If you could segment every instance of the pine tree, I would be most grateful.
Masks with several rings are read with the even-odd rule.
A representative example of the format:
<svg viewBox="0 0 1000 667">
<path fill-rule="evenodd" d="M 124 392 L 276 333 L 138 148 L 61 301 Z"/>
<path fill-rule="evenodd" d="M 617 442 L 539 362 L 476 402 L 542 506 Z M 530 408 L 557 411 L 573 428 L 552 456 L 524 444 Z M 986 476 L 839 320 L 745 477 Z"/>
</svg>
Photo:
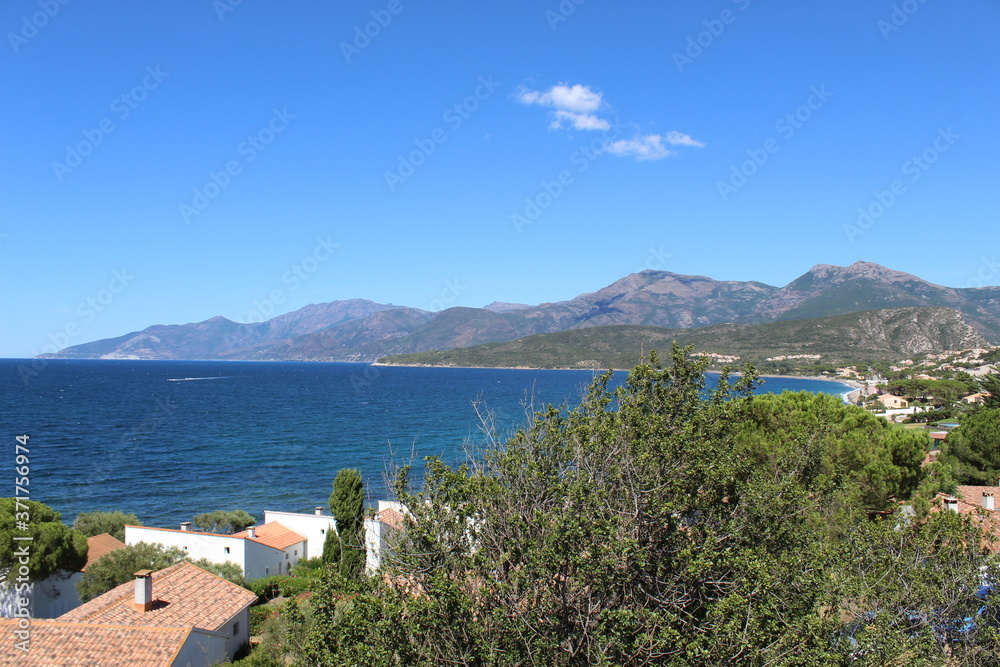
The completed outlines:
<svg viewBox="0 0 1000 667">
<path fill-rule="evenodd" d="M 350 578 L 361 574 L 364 562 L 363 524 L 364 494 L 362 478 L 358 469 L 343 469 L 338 472 L 333 484 L 333 491 L 329 499 L 330 509 L 336 521 L 339 538 L 339 572 L 344 576 Z"/>
</svg>

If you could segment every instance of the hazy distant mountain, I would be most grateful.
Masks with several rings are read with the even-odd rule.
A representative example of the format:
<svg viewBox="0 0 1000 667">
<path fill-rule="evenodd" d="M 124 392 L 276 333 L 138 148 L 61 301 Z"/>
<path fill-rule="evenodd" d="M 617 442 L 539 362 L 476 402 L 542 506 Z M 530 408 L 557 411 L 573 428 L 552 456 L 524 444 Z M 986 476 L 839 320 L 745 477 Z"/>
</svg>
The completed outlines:
<svg viewBox="0 0 1000 667">
<path fill-rule="evenodd" d="M 140 332 L 71 347 L 51 356 L 81 358 L 215 359 L 371 361 L 386 355 L 446 349 L 519 339 L 530 335 L 601 326 L 640 325 L 682 329 L 725 323 L 750 324 L 820 317 L 876 309 L 910 307 L 943 307 L 955 309 L 989 341 L 1000 342 L 1000 287 L 952 288 L 931 284 L 917 277 L 862 261 L 847 267 L 818 265 L 782 288 L 751 281 L 718 281 L 702 276 L 681 275 L 664 271 L 645 271 L 625 277 L 604 288 L 565 301 L 534 306 L 494 302 L 485 308 L 453 308 L 436 313 L 358 299 L 311 305 L 261 323 L 243 324 L 217 317 L 196 324 L 152 326 Z"/>
<path fill-rule="evenodd" d="M 485 310 L 498 313 L 516 311 L 534 307 L 528 304 L 511 303 L 494 301 L 483 308 Z"/>
</svg>

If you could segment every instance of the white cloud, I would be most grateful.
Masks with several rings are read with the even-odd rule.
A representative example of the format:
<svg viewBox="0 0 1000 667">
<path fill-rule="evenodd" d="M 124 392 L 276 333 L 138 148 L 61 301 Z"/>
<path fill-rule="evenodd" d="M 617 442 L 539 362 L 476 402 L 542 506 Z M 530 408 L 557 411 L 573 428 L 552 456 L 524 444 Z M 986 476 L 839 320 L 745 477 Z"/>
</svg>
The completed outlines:
<svg viewBox="0 0 1000 667">
<path fill-rule="evenodd" d="M 621 157 L 633 156 L 637 161 L 656 160 L 665 158 L 673 154 L 663 143 L 663 138 L 659 135 L 646 135 L 627 140 L 620 140 L 607 144 L 603 151 Z"/>
<path fill-rule="evenodd" d="M 518 97 L 522 103 L 551 107 L 557 110 L 573 112 L 582 114 L 597 111 L 603 104 L 603 97 L 601 93 L 594 91 L 588 86 L 577 84 L 570 86 L 559 84 L 544 92 L 522 89 Z"/>
<path fill-rule="evenodd" d="M 704 143 L 693 139 L 689 135 L 675 131 L 670 131 L 664 136 L 667 142 L 672 145 L 680 145 L 696 147 L 705 147 Z"/>
<path fill-rule="evenodd" d="M 578 130 L 603 130 L 610 129 L 610 123 L 592 114 L 585 114 L 562 110 L 556 110 L 554 119 L 550 125 L 550 129 L 563 129 L 565 123 Z"/>
<path fill-rule="evenodd" d="M 577 84 L 572 85 L 558 84 L 546 90 L 532 90 L 522 87 L 515 96 L 523 104 L 547 107 L 553 110 L 549 128 L 555 130 L 571 129 L 585 131 L 611 130 L 611 124 L 597 113 L 605 106 L 602 94 L 585 85 Z M 659 160 L 675 154 L 670 146 L 705 147 L 704 143 L 694 139 L 689 135 L 675 130 L 662 134 L 638 135 L 631 139 L 609 142 L 603 148 L 603 152 L 622 157 L 633 157 L 639 161 Z"/>
</svg>

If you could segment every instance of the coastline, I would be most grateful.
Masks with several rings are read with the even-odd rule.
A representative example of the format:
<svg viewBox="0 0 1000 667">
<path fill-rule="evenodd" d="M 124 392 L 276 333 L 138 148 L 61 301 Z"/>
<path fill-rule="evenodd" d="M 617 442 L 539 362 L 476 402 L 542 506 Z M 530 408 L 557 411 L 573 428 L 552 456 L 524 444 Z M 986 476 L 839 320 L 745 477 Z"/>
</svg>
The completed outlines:
<svg viewBox="0 0 1000 667">
<path fill-rule="evenodd" d="M 577 367 L 560 367 L 544 368 L 532 366 L 468 366 L 425 364 L 398 364 L 372 362 L 370 366 L 383 367 L 412 368 L 431 368 L 469 370 L 528 370 L 537 371 L 541 370 L 580 371 L 595 373 L 601 373 L 610 369 L 583 368 Z M 852 393 L 865 387 L 864 383 L 853 379 L 841 378 L 833 378 L 829 376 L 760 374 L 759 377 L 763 379 L 802 379 L 838 383 L 850 388 L 844 395 Z M 620 368 L 613 368 L 609 370 L 617 372 L 627 372 L 632 369 Z M 743 372 L 732 371 L 730 377 L 740 377 Z M 721 371 L 709 370 L 708 373 L 718 373 Z"/>
</svg>

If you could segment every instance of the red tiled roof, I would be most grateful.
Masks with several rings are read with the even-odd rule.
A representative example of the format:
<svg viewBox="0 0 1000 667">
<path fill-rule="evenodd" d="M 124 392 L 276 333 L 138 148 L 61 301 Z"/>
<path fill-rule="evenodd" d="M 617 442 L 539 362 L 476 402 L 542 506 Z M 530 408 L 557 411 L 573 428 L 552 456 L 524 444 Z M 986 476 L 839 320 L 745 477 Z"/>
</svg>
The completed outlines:
<svg viewBox="0 0 1000 667">
<path fill-rule="evenodd" d="M 92 625 L 54 620 L 32 619 L 30 629 L 30 641 L 27 652 L 16 648 L 13 632 L 19 622 L 15 619 L 0 619 L 0 633 L 5 639 L 0 645 L 0 664 L 30 667 L 126 667 L 171 665 L 193 628 L 158 628 L 111 625 Z"/>
<path fill-rule="evenodd" d="M 982 507 L 982 501 L 984 493 L 992 494 L 995 499 L 995 508 L 1000 510 L 1000 486 L 984 486 L 962 485 L 957 487 L 957 496 L 967 502 L 978 507 Z"/>
<path fill-rule="evenodd" d="M 184 561 L 152 574 L 153 610 L 146 612 L 138 611 L 133 606 L 135 581 L 127 582 L 59 617 L 60 621 L 134 626 L 173 627 L 196 627 L 215 631 L 242 609 L 258 599 L 254 593 Z"/>
<path fill-rule="evenodd" d="M 399 529 L 403 527 L 404 523 L 404 515 L 398 511 L 392 508 L 387 508 L 377 513 L 377 517 L 379 521 L 393 528 Z"/>
<path fill-rule="evenodd" d="M 88 567 L 107 554 L 127 546 L 122 542 L 107 533 L 103 533 L 95 536 L 87 537 L 88 546 L 87 561 L 81 571 L 86 572 Z"/>
<path fill-rule="evenodd" d="M 982 490 L 995 489 L 1000 490 L 1000 487 L 959 486 L 958 491 L 967 495 L 957 495 L 951 499 L 957 501 L 957 510 L 959 514 L 969 516 L 980 522 L 981 527 L 987 532 L 991 534 L 994 540 L 1000 540 L 1000 515 L 1000 511 L 995 510 L 991 511 L 985 509 L 982 504 Z M 949 498 L 946 494 L 938 493 L 932 510 L 939 511 L 949 511 L 945 509 Z M 1000 541 L 996 541 L 984 545 L 994 553 L 1000 551 Z M 978 500 L 975 502 L 969 502 L 974 496 Z M 979 490 L 976 496 L 972 490 Z"/>
<path fill-rule="evenodd" d="M 305 537 L 288 528 L 277 522 L 270 522 L 255 528 L 255 534 L 254 541 L 259 542 L 270 547 L 283 550 L 295 544 L 306 541 Z M 247 531 L 243 531 L 232 536 L 249 539 Z"/>
</svg>

